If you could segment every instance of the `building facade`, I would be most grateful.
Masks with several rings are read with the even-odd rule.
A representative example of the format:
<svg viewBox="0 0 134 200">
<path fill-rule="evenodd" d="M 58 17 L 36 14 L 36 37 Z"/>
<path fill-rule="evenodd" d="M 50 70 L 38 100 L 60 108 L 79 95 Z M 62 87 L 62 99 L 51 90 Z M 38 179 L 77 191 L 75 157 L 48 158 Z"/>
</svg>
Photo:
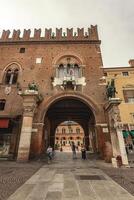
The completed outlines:
<svg viewBox="0 0 134 200">
<path fill-rule="evenodd" d="M 122 125 L 122 131 L 125 143 L 127 150 L 128 155 L 129 153 L 133 154 L 134 152 L 134 109 L 134 60 L 130 60 L 129 62 L 129 66 L 125 67 L 118 67 L 108 68 L 104 68 L 104 74 L 106 78 L 107 82 L 108 82 L 112 79 L 114 79 L 115 82 L 116 92 L 115 94 L 116 98 L 120 98 L 121 100 L 121 102 L 119 106 L 120 114 Z"/>
<path fill-rule="evenodd" d="M 71 151 L 71 148 L 72 142 L 78 147 L 79 147 L 84 144 L 84 131 L 80 125 L 74 122 L 70 121 L 65 121 L 67 122 L 64 122 L 57 127 L 55 135 L 55 145 L 56 149 L 57 149 L 65 151 Z"/>
<path fill-rule="evenodd" d="M 54 147 L 55 141 L 55 133 L 58 126 L 65 121 L 73 121 L 77 123 L 83 128 L 86 148 L 89 149 L 89 141 L 92 137 L 92 145 L 94 152 L 99 152 L 102 158 L 111 159 L 113 146 L 111 140 L 112 127 L 111 120 L 117 121 L 118 123 L 114 131 L 119 131 L 119 118 L 114 114 L 118 109 L 120 102 L 117 98 L 109 101 L 106 97 L 106 85 L 102 83 L 104 74 L 102 58 L 100 46 L 101 42 L 98 36 L 97 26 L 91 26 L 86 33 L 83 29 L 78 28 L 76 33 L 71 29 L 67 29 L 65 34 L 61 29 L 56 29 L 56 33 L 52 33 L 52 29 L 46 29 L 43 37 L 40 30 L 35 29 L 33 37 L 30 30 L 25 30 L 20 37 L 20 30 L 14 30 L 12 34 L 8 31 L 3 31 L 0 41 L 0 142 L 1 148 L 0 152 L 1 156 L 6 154 L 20 161 L 35 157 L 39 157 L 46 149 L 49 144 Z M 120 150 L 118 153 L 122 155 L 124 150 L 122 136 L 118 145 Z M 127 163 L 126 158 L 123 161 L 125 165 Z"/>
</svg>

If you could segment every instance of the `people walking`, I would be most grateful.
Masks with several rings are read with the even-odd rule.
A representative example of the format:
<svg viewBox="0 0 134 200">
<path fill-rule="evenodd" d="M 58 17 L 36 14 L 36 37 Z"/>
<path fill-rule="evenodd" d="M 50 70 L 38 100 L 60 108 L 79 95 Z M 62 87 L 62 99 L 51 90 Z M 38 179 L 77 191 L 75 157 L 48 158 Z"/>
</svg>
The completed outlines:
<svg viewBox="0 0 134 200">
<path fill-rule="evenodd" d="M 47 153 L 48 161 L 51 160 L 52 160 L 53 152 L 53 150 L 51 146 L 50 145 L 47 149 Z"/>
<path fill-rule="evenodd" d="M 82 145 L 81 148 L 81 155 L 83 160 L 87 159 L 86 158 L 86 149 L 84 145 Z"/>
<path fill-rule="evenodd" d="M 73 158 L 74 159 L 76 159 L 77 158 L 76 153 L 76 147 L 73 141 L 71 147 L 72 148 Z"/>
</svg>

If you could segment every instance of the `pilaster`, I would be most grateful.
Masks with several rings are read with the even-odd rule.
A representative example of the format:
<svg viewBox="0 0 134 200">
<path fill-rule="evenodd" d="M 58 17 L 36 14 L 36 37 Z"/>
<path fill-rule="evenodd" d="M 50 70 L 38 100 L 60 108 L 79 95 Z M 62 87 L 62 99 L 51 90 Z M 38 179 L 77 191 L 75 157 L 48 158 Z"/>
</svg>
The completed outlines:
<svg viewBox="0 0 134 200">
<path fill-rule="evenodd" d="M 23 97 L 23 105 L 24 109 L 23 114 L 23 120 L 22 125 L 20 138 L 18 152 L 17 161 L 28 161 L 29 157 L 30 148 L 31 140 L 32 127 L 34 112 L 35 112 L 36 104 L 38 93 L 37 91 L 31 90 L 30 92 L 30 90 L 25 93 L 20 95 Z"/>
</svg>

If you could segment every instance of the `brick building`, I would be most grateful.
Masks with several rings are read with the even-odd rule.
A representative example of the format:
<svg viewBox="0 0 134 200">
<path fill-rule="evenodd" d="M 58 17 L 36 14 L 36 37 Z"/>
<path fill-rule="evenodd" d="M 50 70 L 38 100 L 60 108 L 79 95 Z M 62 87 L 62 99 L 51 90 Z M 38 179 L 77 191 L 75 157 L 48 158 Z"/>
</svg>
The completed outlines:
<svg viewBox="0 0 134 200">
<path fill-rule="evenodd" d="M 67 29 L 64 34 L 61 29 L 56 29 L 56 33 L 52 33 L 52 29 L 45 29 L 45 35 L 41 34 L 41 30 L 34 29 L 34 36 L 30 35 L 31 30 L 24 30 L 22 38 L 20 35 L 20 30 L 14 30 L 12 34 L 8 31 L 3 31 L 0 41 L 0 141 L 2 147 L 8 147 L 5 151 L 9 155 L 18 160 L 27 160 L 31 157 L 38 157 L 45 151 L 48 145 L 54 146 L 55 140 L 55 132 L 58 125 L 65 121 L 74 121 L 80 125 L 84 130 L 85 144 L 88 150 L 89 144 L 89 136 L 92 135 L 92 143 L 94 151 L 99 152 L 102 158 L 112 157 L 109 129 L 109 115 L 114 118 L 113 109 L 119 102 L 111 102 L 105 107 L 106 102 L 107 104 L 105 85 L 100 82 L 104 74 L 102 67 L 103 66 L 100 46 L 101 42 L 98 37 L 97 26 L 91 26 L 86 33 L 83 29 L 78 28 L 75 34 L 72 29 Z M 3 153 L 1 149 L 1 156 Z"/>
<path fill-rule="evenodd" d="M 72 121 L 66 121 L 62 123 L 57 127 L 55 135 L 55 145 L 56 149 L 60 149 L 62 146 L 62 150 L 65 151 L 71 151 L 71 147 L 73 141 L 75 145 L 79 147 L 84 144 L 84 139 L 85 141 L 84 135 L 84 131 L 82 127 L 77 123 Z M 90 147 L 90 144 L 89 145 Z"/>
</svg>

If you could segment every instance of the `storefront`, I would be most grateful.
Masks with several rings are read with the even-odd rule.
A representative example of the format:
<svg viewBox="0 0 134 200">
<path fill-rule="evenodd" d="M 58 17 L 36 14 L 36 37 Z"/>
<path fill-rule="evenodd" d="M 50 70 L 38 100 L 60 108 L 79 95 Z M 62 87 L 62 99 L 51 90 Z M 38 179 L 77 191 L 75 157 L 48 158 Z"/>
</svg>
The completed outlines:
<svg viewBox="0 0 134 200">
<path fill-rule="evenodd" d="M 20 132 L 19 128 L 20 124 L 20 118 L 16 117 L 17 118 L 1 118 L 0 121 L 0 158 L 14 158 L 16 154 L 19 136 Z"/>
</svg>

